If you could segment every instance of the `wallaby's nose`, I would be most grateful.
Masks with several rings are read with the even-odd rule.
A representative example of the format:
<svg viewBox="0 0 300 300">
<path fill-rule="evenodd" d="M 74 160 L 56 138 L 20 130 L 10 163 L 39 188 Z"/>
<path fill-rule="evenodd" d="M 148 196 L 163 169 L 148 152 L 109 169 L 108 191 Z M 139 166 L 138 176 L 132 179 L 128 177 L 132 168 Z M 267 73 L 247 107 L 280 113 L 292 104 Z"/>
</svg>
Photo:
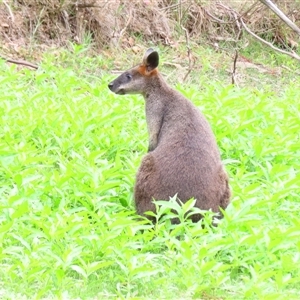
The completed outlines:
<svg viewBox="0 0 300 300">
<path fill-rule="evenodd" d="M 113 85 L 112 81 L 111 83 L 108 84 L 108 88 L 112 91 Z"/>
</svg>

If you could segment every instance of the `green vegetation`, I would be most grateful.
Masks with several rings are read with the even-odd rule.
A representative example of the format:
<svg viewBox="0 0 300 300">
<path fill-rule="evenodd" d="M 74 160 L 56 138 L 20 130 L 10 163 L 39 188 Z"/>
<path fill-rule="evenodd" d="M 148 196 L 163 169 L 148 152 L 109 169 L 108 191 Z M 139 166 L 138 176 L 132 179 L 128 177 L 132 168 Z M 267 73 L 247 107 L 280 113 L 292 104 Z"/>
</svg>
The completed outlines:
<svg viewBox="0 0 300 300">
<path fill-rule="evenodd" d="M 182 218 L 182 224 L 172 228 L 168 220 L 162 220 L 155 226 L 136 216 L 132 200 L 134 179 L 140 160 L 147 148 L 147 135 L 142 97 L 136 96 L 117 96 L 109 92 L 106 84 L 116 76 L 108 74 L 107 60 L 85 56 L 84 49 L 74 47 L 74 55 L 64 51 L 55 55 L 45 55 L 41 68 L 37 72 L 19 68 L 0 61 L 0 163 L 0 299 L 78 298 L 89 299 L 124 298 L 159 299 L 300 299 L 300 140 L 299 136 L 300 128 L 300 78 L 275 78 L 263 89 L 264 75 L 260 79 L 260 90 L 253 87 L 235 88 L 200 71 L 192 74 L 192 82 L 175 86 L 197 105 L 207 117 L 216 135 L 223 159 L 230 176 L 233 193 L 232 203 L 217 228 L 206 227 L 184 220 L 184 212 L 192 205 L 192 201 L 181 209 L 173 202 L 165 204 L 158 202 L 159 214 L 175 208 Z M 211 216 L 208 212 L 204 221 L 208 223 Z M 202 64 L 209 66 L 208 60 Z"/>
</svg>

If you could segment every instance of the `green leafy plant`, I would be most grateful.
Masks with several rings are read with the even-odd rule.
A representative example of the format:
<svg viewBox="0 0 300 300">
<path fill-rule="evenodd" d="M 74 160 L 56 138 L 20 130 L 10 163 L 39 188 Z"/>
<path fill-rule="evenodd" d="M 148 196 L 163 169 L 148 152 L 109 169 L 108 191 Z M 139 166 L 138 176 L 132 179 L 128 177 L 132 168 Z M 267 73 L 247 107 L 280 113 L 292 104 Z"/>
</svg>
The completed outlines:
<svg viewBox="0 0 300 300">
<path fill-rule="evenodd" d="M 19 69 L 0 61 L 0 184 L 0 298 L 71 298 L 94 299 L 112 298 L 217 299 L 298 299 L 300 295 L 299 283 L 300 279 L 300 237 L 299 110 L 299 78 L 294 78 L 277 93 L 269 86 L 260 90 L 251 87 L 235 88 L 210 79 L 209 73 L 196 77 L 187 85 L 176 85 L 178 89 L 194 102 L 207 117 L 215 133 L 226 168 L 230 175 L 230 183 L 233 193 L 232 202 L 217 227 L 209 226 L 213 215 L 206 211 L 204 221 L 194 224 L 188 219 L 189 214 L 199 212 L 193 208 L 193 199 L 182 205 L 174 201 L 156 201 L 158 222 L 154 225 L 146 219 L 136 215 L 132 199 L 135 174 L 147 146 L 147 135 L 142 99 L 136 96 L 118 97 L 109 92 L 107 85 L 112 76 L 97 68 L 106 62 L 101 58 L 85 57 L 84 48 L 75 46 L 71 53 L 62 51 L 58 56 L 46 54 L 40 69 L 35 72 Z M 175 215 L 181 220 L 180 224 L 171 226 L 170 219 Z"/>
</svg>

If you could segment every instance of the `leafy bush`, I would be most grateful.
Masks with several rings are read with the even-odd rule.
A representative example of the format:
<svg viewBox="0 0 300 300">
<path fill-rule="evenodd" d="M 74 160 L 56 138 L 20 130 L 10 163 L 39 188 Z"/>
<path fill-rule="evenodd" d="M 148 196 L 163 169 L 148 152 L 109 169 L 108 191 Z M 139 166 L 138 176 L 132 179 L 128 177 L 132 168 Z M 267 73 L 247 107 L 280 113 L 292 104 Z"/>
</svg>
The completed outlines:
<svg viewBox="0 0 300 300">
<path fill-rule="evenodd" d="M 296 299 L 300 297 L 299 283 L 300 246 L 299 101 L 300 93 L 293 81 L 278 95 L 271 90 L 239 89 L 212 82 L 205 77 L 200 77 L 201 92 L 198 85 L 176 86 L 205 113 L 215 132 L 224 162 L 230 175 L 233 194 L 232 203 L 217 228 L 192 223 L 184 217 L 184 212 L 194 204 L 192 200 L 184 207 L 175 207 L 182 219 L 181 225 L 171 226 L 167 218 L 154 225 L 135 215 L 132 199 L 132 189 L 137 168 L 147 146 L 147 136 L 142 99 L 138 96 L 117 96 L 109 92 L 107 85 L 112 76 L 97 71 L 95 66 L 106 63 L 79 56 L 68 63 L 69 55 L 57 66 L 53 65 L 54 56 L 45 56 L 42 68 L 36 72 L 18 69 L 0 62 L 0 109 L 1 115 L 0 164 L 0 298 L 99 298 L 130 297 L 186 299 L 222 297 L 244 299 Z M 158 215 L 170 210 L 176 204 L 157 201 Z M 208 212 L 203 222 L 209 224 L 212 215 Z"/>
</svg>

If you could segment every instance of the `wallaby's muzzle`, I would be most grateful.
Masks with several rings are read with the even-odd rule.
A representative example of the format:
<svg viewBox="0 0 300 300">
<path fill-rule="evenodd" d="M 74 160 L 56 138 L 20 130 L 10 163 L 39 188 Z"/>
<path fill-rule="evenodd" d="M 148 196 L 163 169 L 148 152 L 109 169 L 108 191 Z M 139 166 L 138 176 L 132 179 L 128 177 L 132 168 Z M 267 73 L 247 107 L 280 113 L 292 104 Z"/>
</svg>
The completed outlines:
<svg viewBox="0 0 300 300">
<path fill-rule="evenodd" d="M 108 88 L 112 91 L 113 91 L 113 82 L 112 82 L 108 84 Z"/>
<path fill-rule="evenodd" d="M 108 88 L 113 92 L 119 95 L 124 95 L 125 93 L 124 89 L 122 88 L 120 88 L 120 84 L 115 80 L 113 81 L 112 82 L 108 84 Z"/>
<path fill-rule="evenodd" d="M 112 92 L 117 93 L 117 89 L 116 86 L 118 85 L 114 84 L 115 80 L 111 82 L 108 84 L 108 87 Z"/>
</svg>

